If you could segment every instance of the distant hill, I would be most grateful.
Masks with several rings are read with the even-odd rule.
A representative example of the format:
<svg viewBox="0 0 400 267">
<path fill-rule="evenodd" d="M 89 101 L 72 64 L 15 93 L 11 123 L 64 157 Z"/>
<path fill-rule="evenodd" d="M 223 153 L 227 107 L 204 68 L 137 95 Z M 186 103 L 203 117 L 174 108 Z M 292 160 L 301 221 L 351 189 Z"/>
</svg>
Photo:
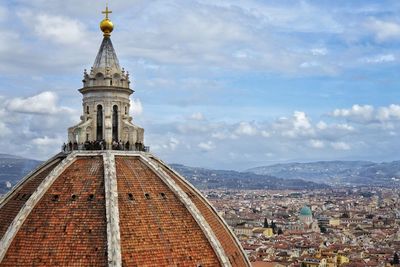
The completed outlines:
<svg viewBox="0 0 400 267">
<path fill-rule="evenodd" d="M 0 195 L 8 191 L 10 187 L 15 185 L 18 181 L 32 170 L 41 163 L 41 161 L 26 159 L 21 157 L 4 154 L 0 154 Z"/>
<path fill-rule="evenodd" d="M 313 189 L 327 187 L 323 184 L 336 185 L 361 185 L 384 186 L 400 186 L 400 161 L 389 162 L 385 163 L 377 163 L 366 161 L 320 161 L 322 162 L 277 164 L 269 166 L 263 166 L 249 169 L 244 172 L 225 170 L 213 170 L 202 168 L 189 167 L 177 164 L 170 165 L 188 179 L 193 184 L 198 188 L 203 189 L 225 188 L 230 189 Z M 11 155 L 0 154 L 0 194 L 5 193 L 23 177 L 42 162 L 29 159 Z"/>
<path fill-rule="evenodd" d="M 291 163 L 257 167 L 246 170 L 246 171 L 262 175 L 271 175 L 279 178 L 288 179 L 301 179 L 321 183 L 344 185 L 375 185 L 387 186 L 400 185 L 400 161 L 389 162 L 385 163 L 377 163 L 366 161 L 320 161 L 322 162 L 300 163 Z"/>
<path fill-rule="evenodd" d="M 217 188 L 240 189 L 308 189 L 323 188 L 328 186 L 322 184 L 318 184 L 313 182 L 296 179 L 288 180 L 274 177 L 270 175 L 258 175 L 253 173 L 222 170 L 213 170 L 202 168 L 196 168 L 184 166 L 185 165 L 172 164 L 171 166 L 186 178 L 199 189 L 204 189 L 208 188 L 213 189 Z M 5 154 L 0 154 L 0 194 L 4 194 L 21 179 L 42 162 L 39 161 Z"/>
<path fill-rule="evenodd" d="M 220 188 L 233 189 L 304 189 L 311 189 L 324 188 L 328 187 L 327 185 L 298 179 L 287 179 L 277 178 L 270 175 L 260 175 L 249 172 L 242 172 L 227 170 L 213 170 L 202 168 L 189 167 L 178 164 L 171 164 L 171 167 L 177 171 L 192 183 L 196 187 L 200 189 L 216 189 Z"/>
</svg>

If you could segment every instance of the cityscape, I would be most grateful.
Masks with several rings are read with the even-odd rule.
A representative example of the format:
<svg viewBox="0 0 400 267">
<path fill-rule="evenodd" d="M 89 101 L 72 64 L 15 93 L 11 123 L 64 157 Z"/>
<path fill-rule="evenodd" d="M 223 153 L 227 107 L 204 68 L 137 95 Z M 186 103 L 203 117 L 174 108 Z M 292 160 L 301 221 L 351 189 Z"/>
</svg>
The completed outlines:
<svg viewBox="0 0 400 267">
<path fill-rule="evenodd" d="M 242 244 L 251 261 L 256 262 L 268 262 L 274 264 L 256 265 L 256 266 L 391 266 L 398 258 L 396 253 L 400 248 L 400 231 L 399 224 L 400 216 L 399 189 L 367 187 L 355 188 L 348 187 L 322 190 L 300 191 L 281 190 L 277 191 L 249 190 L 240 191 L 230 190 L 209 190 L 204 193 L 232 228 Z"/>
<path fill-rule="evenodd" d="M 191 267 L 400 267 L 400 118 L 399 90 L 400 36 L 399 3 L 391 0 L 339 1 L 212 1 L 204 0 L 132 1 L 124 0 L 88 2 L 76 0 L 55 1 L 19 0 L 0 2 L 0 21 L 4 26 L 0 31 L 0 215 L 0 266 Z"/>
</svg>

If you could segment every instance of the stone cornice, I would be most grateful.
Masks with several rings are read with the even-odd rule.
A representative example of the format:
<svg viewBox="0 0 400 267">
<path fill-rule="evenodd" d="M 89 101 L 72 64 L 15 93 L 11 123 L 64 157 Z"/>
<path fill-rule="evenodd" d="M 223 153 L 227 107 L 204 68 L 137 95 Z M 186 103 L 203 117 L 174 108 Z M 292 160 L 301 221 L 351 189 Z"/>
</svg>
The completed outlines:
<svg viewBox="0 0 400 267">
<path fill-rule="evenodd" d="M 133 90 L 129 88 L 122 87 L 106 86 L 95 86 L 91 87 L 84 87 L 78 90 L 79 92 L 83 94 L 91 92 L 103 92 L 107 91 L 114 92 L 120 92 L 127 93 L 130 95 L 134 93 L 134 90 Z"/>
</svg>

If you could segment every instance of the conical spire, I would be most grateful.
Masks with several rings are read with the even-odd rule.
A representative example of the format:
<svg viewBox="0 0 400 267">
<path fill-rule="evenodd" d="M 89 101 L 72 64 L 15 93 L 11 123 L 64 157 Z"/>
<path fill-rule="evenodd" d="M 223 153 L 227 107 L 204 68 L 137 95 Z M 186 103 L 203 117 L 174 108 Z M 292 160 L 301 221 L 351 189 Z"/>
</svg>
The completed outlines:
<svg viewBox="0 0 400 267">
<path fill-rule="evenodd" d="M 113 47 L 111 39 L 108 37 L 104 37 L 98 53 L 94 63 L 93 68 L 95 70 L 107 70 L 107 69 L 113 72 L 117 71 L 120 72 L 121 70 L 117 56 L 115 51 Z"/>
</svg>

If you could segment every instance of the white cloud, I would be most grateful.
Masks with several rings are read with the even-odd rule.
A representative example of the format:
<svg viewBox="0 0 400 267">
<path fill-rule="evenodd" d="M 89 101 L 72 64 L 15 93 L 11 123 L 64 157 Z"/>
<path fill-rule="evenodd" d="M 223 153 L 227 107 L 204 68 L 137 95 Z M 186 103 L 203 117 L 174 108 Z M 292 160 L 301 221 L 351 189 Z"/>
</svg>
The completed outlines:
<svg viewBox="0 0 400 267">
<path fill-rule="evenodd" d="M 325 48 L 315 48 L 311 49 L 311 51 L 312 55 L 317 56 L 324 56 L 328 54 L 328 50 Z"/>
<path fill-rule="evenodd" d="M 204 116 L 201 112 L 197 112 L 195 113 L 194 113 L 189 117 L 193 120 L 201 121 L 204 120 Z"/>
<path fill-rule="evenodd" d="M 198 147 L 203 150 L 206 151 L 210 151 L 215 149 L 216 148 L 215 144 L 211 141 L 207 141 L 209 142 L 202 142 L 198 144 Z"/>
<path fill-rule="evenodd" d="M 0 121 L 0 137 L 4 138 L 10 135 L 11 134 L 11 130 L 8 128 L 4 122 Z"/>
<path fill-rule="evenodd" d="M 211 135 L 211 137 L 216 139 L 223 140 L 228 138 L 228 137 L 225 133 L 221 132 L 213 132 Z"/>
<path fill-rule="evenodd" d="M 391 104 L 390 106 L 386 107 L 380 107 L 378 111 L 377 112 L 377 118 L 381 121 L 396 120 L 400 120 L 400 105 Z"/>
<path fill-rule="evenodd" d="M 43 136 L 45 137 L 36 138 L 32 140 L 32 143 L 38 146 L 61 146 L 63 139 L 59 138 L 50 138 L 47 136 Z"/>
<path fill-rule="evenodd" d="M 396 57 L 392 54 L 380 54 L 382 55 L 378 55 L 371 57 L 367 57 L 362 59 L 362 62 L 371 63 L 385 63 L 392 62 L 396 60 Z"/>
<path fill-rule="evenodd" d="M 300 67 L 303 68 L 311 68 L 320 66 L 320 64 L 319 63 L 314 61 L 309 61 L 311 62 L 304 62 L 300 64 Z"/>
<path fill-rule="evenodd" d="M 348 144 L 344 142 L 332 142 L 331 145 L 335 150 L 350 150 L 351 148 L 352 147 Z"/>
<path fill-rule="evenodd" d="M 312 139 L 314 140 L 310 140 L 310 145 L 311 147 L 321 149 L 319 148 L 324 148 L 325 146 L 324 142 L 322 140 Z"/>
<path fill-rule="evenodd" d="M 375 39 L 379 42 L 384 42 L 392 40 L 396 40 L 400 39 L 400 24 L 396 23 L 397 22 L 384 21 L 376 19 L 370 19 L 366 25 L 367 29 L 368 29 L 374 33 L 375 37 Z"/>
<path fill-rule="evenodd" d="M 130 110 L 131 114 L 135 117 L 141 115 L 143 112 L 143 106 L 140 100 L 141 99 L 131 99 L 131 103 Z"/>
<path fill-rule="evenodd" d="M 67 45 L 75 45 L 82 42 L 85 38 L 85 29 L 84 25 L 80 22 L 72 18 L 68 17 L 60 16 L 45 14 L 33 15 L 29 14 L 30 19 L 32 20 L 32 24 L 30 24 L 34 26 L 35 33 L 40 37 L 42 37 L 54 42 Z M 27 18 L 27 12 L 23 15 Z"/>
<path fill-rule="evenodd" d="M 388 106 L 376 108 L 370 105 L 354 105 L 349 109 L 337 109 L 333 111 L 332 115 L 335 117 L 340 117 L 345 118 L 350 121 L 362 123 L 370 123 L 387 122 L 393 120 L 400 120 L 400 105 L 392 104 Z M 349 129 L 350 126 L 346 124 L 340 127 Z"/>
<path fill-rule="evenodd" d="M 311 123 L 305 112 L 295 111 L 293 116 L 294 118 L 293 123 L 295 130 L 304 129 L 306 130 L 312 128 Z"/>
<path fill-rule="evenodd" d="M 316 126 L 318 128 L 316 129 L 323 130 L 324 130 L 328 128 L 327 122 L 326 124 L 324 121 L 319 121 L 321 122 L 318 122 Z"/>
<path fill-rule="evenodd" d="M 15 98 L 10 100 L 6 102 L 6 109 L 10 111 L 19 113 L 38 114 L 46 114 L 48 115 L 60 113 L 72 113 L 73 111 L 72 109 L 64 107 L 59 107 L 57 101 L 58 103 L 58 98 L 56 93 L 48 91 L 29 97 L 25 98 Z"/>
<path fill-rule="evenodd" d="M 166 148 L 173 150 L 175 150 L 180 143 L 180 142 L 177 138 L 173 137 L 170 137 L 169 141 L 166 146 L 167 146 Z"/>
<path fill-rule="evenodd" d="M 261 135 L 266 138 L 271 137 L 271 133 L 267 131 L 263 130 L 262 132 L 261 130 Z"/>
<path fill-rule="evenodd" d="M 246 135 L 250 136 L 258 134 L 257 133 L 257 129 L 249 123 L 247 122 L 241 122 L 237 128 L 236 127 L 235 134 L 240 135 Z"/>
<path fill-rule="evenodd" d="M 346 118 L 353 121 L 363 122 L 367 122 L 373 120 L 374 118 L 374 112 L 375 110 L 373 106 L 369 105 L 360 105 L 356 104 L 351 107 L 351 109 L 335 109 L 332 114 L 335 117 L 341 117 Z"/>
<path fill-rule="evenodd" d="M 299 111 L 295 111 L 292 117 L 290 118 L 283 117 L 279 119 L 275 123 L 273 127 L 279 132 L 284 136 L 292 138 L 297 138 L 303 136 L 313 136 L 315 132 L 314 128 L 312 125 L 310 120 L 305 112 Z"/>
</svg>

